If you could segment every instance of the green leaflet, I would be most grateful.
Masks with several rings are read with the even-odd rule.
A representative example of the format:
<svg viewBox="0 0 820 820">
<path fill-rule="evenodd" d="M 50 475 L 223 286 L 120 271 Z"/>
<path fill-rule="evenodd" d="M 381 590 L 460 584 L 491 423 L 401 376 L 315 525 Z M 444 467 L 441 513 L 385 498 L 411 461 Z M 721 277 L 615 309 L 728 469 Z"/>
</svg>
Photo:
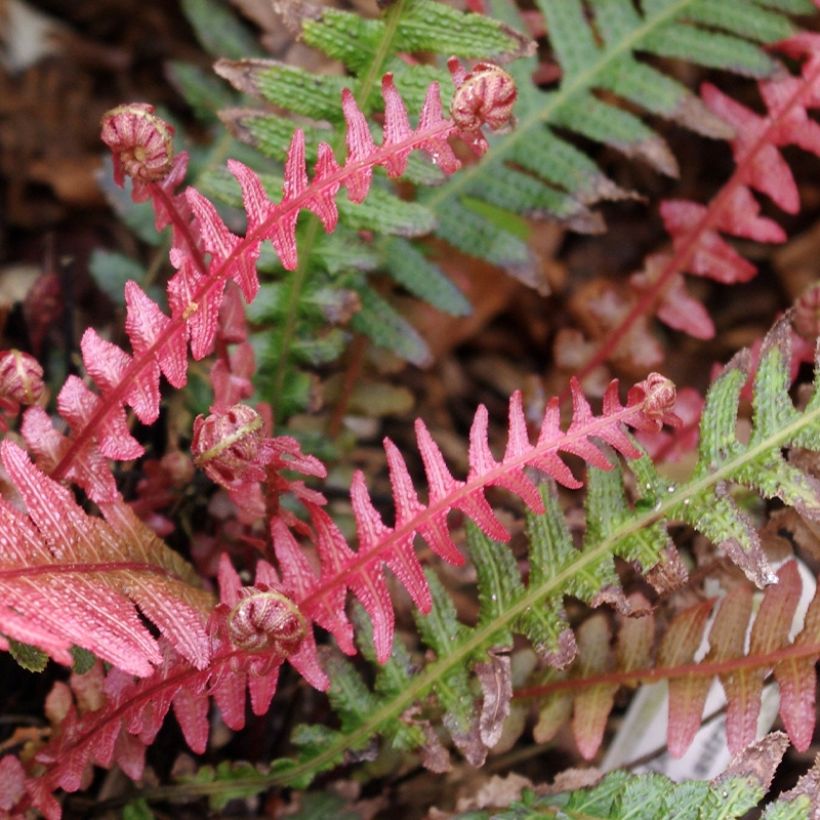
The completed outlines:
<svg viewBox="0 0 820 820">
<path fill-rule="evenodd" d="M 505 230 L 496 220 L 492 221 L 461 201 L 453 200 L 447 210 L 439 211 L 436 217 L 436 233 L 446 239 L 450 244 L 466 253 L 479 257 L 516 273 L 518 278 L 525 279 L 534 276 L 531 272 L 535 264 L 531 253 L 525 242 L 509 230 Z M 421 197 L 421 202 L 428 206 L 429 198 Z"/>
<path fill-rule="evenodd" d="M 226 57 L 235 58 L 252 56 L 261 53 L 257 40 L 252 34 L 223 3 L 212 0 L 182 0 L 182 9 L 193 28 L 197 37 L 204 49 L 215 57 Z"/>
<path fill-rule="evenodd" d="M 89 271 L 98 287 L 118 308 L 124 305 L 123 289 L 126 281 L 130 279 L 139 282 L 144 278 L 144 268 L 136 261 L 120 253 L 97 248 L 93 251 L 89 261 Z"/>
<path fill-rule="evenodd" d="M 141 798 L 130 802 L 122 809 L 122 816 L 123 820 L 154 820 L 155 815 L 146 800 Z"/>
<path fill-rule="evenodd" d="M 297 114 L 317 120 L 326 119 L 341 122 L 340 97 L 343 88 L 349 87 L 349 79 L 333 75 L 318 75 L 301 68 L 267 59 L 243 59 L 232 62 L 222 60 L 217 66 L 217 73 L 239 90 Z M 295 127 L 292 123 L 284 121 L 292 133 Z M 267 116 L 271 120 L 282 118 Z"/>
<path fill-rule="evenodd" d="M 71 653 L 73 660 L 73 672 L 79 675 L 83 675 L 92 669 L 97 660 L 94 654 L 80 647 L 75 646 L 71 648 Z"/>
<path fill-rule="evenodd" d="M 454 604 L 435 575 L 429 570 L 426 574 L 433 598 L 433 607 L 428 615 L 416 615 L 416 624 L 424 643 L 433 649 L 438 657 L 448 657 L 451 652 L 456 651 L 469 630 L 458 621 Z M 437 696 L 449 719 L 449 730 L 455 734 L 468 734 L 474 719 L 474 706 L 469 675 L 465 665 L 457 665 L 452 667 L 430 684 L 431 688 Z"/>
<path fill-rule="evenodd" d="M 370 337 L 377 344 L 395 353 L 411 363 L 422 366 L 430 363 L 430 351 L 425 342 L 413 327 L 385 300 L 372 289 L 364 285 L 359 291 L 361 302 L 361 309 L 350 319 L 352 328 Z"/>
<path fill-rule="evenodd" d="M 666 525 L 684 520 L 697 531 L 719 543 L 753 580 L 767 581 L 770 571 L 756 551 L 756 533 L 730 496 L 732 485 L 745 484 L 766 498 L 782 495 L 782 490 L 761 479 L 761 466 L 782 457 L 782 450 L 794 445 L 820 451 L 820 363 L 817 371 L 813 394 L 803 411 L 795 410 L 788 396 L 789 326 L 780 322 L 765 340 L 754 384 L 755 419 L 749 443 L 739 443 L 735 434 L 739 394 L 745 379 L 745 357 L 738 357 L 709 391 L 701 428 L 702 442 L 698 462 L 690 479 L 675 487 L 662 480 L 647 457 L 627 463 L 635 478 L 635 499 L 629 504 L 618 467 L 608 472 L 590 470 L 587 488 L 587 528 L 581 549 L 574 547 L 554 490 L 548 484 L 541 487 L 546 513 L 527 516 L 529 575 L 526 586 L 509 546 L 492 542 L 474 527 L 468 527 L 467 543 L 478 575 L 480 614 L 476 626 L 468 627 L 457 620 L 452 603 L 433 580 L 434 611 L 417 619 L 423 642 L 434 649 L 436 656 L 422 671 L 377 698 L 364 718 L 334 742 L 296 760 L 279 764 L 266 781 L 278 783 L 305 782 L 311 775 L 333 765 L 343 750 L 364 743 L 433 691 L 440 705 L 455 709 L 455 722 L 461 729 L 478 708 L 478 692 L 467 670 L 493 647 L 508 645 L 512 633 L 526 634 L 553 665 L 567 664 L 574 654 L 574 639 L 561 613 L 565 594 L 590 602 L 607 586 L 618 587 L 612 561 L 616 554 L 649 570 L 671 547 Z M 624 791 L 631 805 L 640 805 L 642 785 Z M 708 795 L 698 814 L 679 816 L 711 817 L 705 807 L 715 805 Z M 815 505 L 820 502 L 820 488 L 813 485 Z"/>
<path fill-rule="evenodd" d="M 331 275 L 339 274 L 347 270 L 371 271 L 377 269 L 381 261 L 381 255 L 376 247 L 371 243 L 365 243 L 354 231 L 338 228 L 331 234 L 326 234 L 318 239 L 316 245 L 317 250 L 316 254 L 317 260 L 325 269 Z"/>
<path fill-rule="evenodd" d="M 471 308 L 470 304 L 454 284 L 413 244 L 400 238 L 391 238 L 384 241 L 382 250 L 387 261 L 389 273 L 393 279 L 411 293 L 442 311 L 455 316 L 469 315 Z"/>
<path fill-rule="evenodd" d="M 405 0 L 388 48 L 391 54 L 401 51 L 412 52 L 429 52 L 468 58 L 497 59 L 512 56 L 519 52 L 526 40 L 515 32 L 507 29 L 491 18 L 480 15 L 461 12 L 434 0 Z M 379 48 L 384 49 L 384 38 L 391 22 L 383 20 L 366 20 L 356 14 L 335 9 L 326 9 L 317 20 L 306 20 L 303 27 L 303 40 L 332 58 L 342 61 L 354 74 L 360 74 Z"/>
<path fill-rule="evenodd" d="M 637 820 L 641 818 L 660 818 L 680 820 L 728 820 L 741 817 L 763 798 L 765 790 L 760 782 L 751 777 L 738 777 L 717 783 L 694 781 L 678 784 L 659 774 L 651 773 L 633 775 L 623 772 L 612 772 L 593 788 L 537 798 L 534 792 L 530 792 L 504 810 L 454 815 L 462 820 L 520 820 L 541 816 L 560 816 L 607 820 Z"/>
</svg>

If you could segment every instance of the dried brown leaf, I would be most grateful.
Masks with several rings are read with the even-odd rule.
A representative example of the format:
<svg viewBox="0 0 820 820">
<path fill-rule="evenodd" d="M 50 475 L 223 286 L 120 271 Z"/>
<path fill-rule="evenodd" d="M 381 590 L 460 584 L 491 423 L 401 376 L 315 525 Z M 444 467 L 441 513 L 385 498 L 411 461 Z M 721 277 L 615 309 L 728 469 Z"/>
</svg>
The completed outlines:
<svg viewBox="0 0 820 820">
<path fill-rule="evenodd" d="M 489 748 L 495 746 L 501 736 L 504 723 L 510 712 L 510 703 L 512 696 L 511 662 L 509 655 L 490 652 L 488 660 L 475 666 L 475 670 L 483 695 L 479 726 L 481 740 Z"/>
</svg>

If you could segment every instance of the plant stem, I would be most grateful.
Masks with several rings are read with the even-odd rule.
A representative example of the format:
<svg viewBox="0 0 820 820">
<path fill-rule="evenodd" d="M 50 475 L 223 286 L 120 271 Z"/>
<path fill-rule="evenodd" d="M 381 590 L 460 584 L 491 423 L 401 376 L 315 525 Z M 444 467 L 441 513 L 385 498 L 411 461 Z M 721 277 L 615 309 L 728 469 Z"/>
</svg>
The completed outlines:
<svg viewBox="0 0 820 820">
<path fill-rule="evenodd" d="M 820 644 L 815 643 L 804 645 L 790 645 L 765 654 L 744 656 L 728 659 L 718 662 L 697 662 L 670 667 L 649 667 L 628 672 L 614 672 L 580 678 L 570 678 L 524 688 L 515 691 L 513 697 L 519 699 L 542 697 L 561 691 L 584 689 L 603 684 L 633 685 L 686 677 L 697 678 L 710 678 L 726 675 L 737 671 L 772 667 L 783 661 L 807 659 L 820 657 Z"/>
</svg>

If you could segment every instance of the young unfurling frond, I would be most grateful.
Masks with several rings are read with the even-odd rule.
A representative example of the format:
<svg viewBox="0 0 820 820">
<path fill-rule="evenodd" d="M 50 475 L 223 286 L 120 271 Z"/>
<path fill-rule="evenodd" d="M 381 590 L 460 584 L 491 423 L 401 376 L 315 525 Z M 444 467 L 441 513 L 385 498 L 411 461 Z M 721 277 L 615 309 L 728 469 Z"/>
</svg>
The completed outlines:
<svg viewBox="0 0 820 820">
<path fill-rule="evenodd" d="M 352 202 L 361 202 L 369 192 L 373 167 L 383 166 L 391 176 L 402 174 L 412 150 L 425 150 L 445 173 L 453 173 L 460 165 L 447 139 L 459 135 L 480 151 L 486 144 L 477 129 L 468 130 L 443 114 L 437 83 L 429 86 L 416 128 L 411 127 L 405 106 L 389 73 L 381 82 L 386 114 L 381 145 L 373 142 L 367 122 L 348 89 L 341 92 L 346 128 L 347 159 L 339 165 L 327 143 L 320 145 L 313 179 L 306 174 L 304 132 L 296 130 L 288 153 L 281 201 L 272 202 L 254 170 L 234 160 L 227 164 L 242 189 L 248 229 L 244 238 L 231 233 L 210 201 L 193 188 L 175 192 L 185 175 L 187 155 L 172 155 L 171 128 L 154 114 L 150 106 L 135 104 L 114 109 L 103 120 L 103 138 L 114 153 L 117 182 L 127 173 L 133 178 L 133 198 L 153 202 L 157 228 L 172 228 L 170 259 L 176 270 L 167 287 L 170 317 L 134 282 L 126 283 L 126 330 L 133 350 L 130 354 L 88 329 L 82 338 L 83 361 L 99 392 L 94 392 L 80 379 L 70 375 L 58 397 L 58 409 L 71 430 L 67 437 L 54 430 L 42 408 L 32 408 L 26 415 L 22 430 L 44 469 L 56 479 L 71 478 L 97 502 L 116 498 L 116 487 L 101 461 L 105 458 L 128 460 L 139 457 L 144 450 L 126 427 L 126 406 L 131 407 L 142 423 L 153 424 L 159 413 L 159 380 L 161 372 L 175 388 L 186 382 L 188 344 L 195 360 L 212 353 L 226 284 L 233 279 L 249 302 L 260 287 L 255 266 L 263 240 L 270 241 L 286 269 L 297 265 L 295 227 L 300 210 L 315 212 L 328 232 L 334 231 L 339 216 L 335 198 L 343 186 Z"/>
</svg>

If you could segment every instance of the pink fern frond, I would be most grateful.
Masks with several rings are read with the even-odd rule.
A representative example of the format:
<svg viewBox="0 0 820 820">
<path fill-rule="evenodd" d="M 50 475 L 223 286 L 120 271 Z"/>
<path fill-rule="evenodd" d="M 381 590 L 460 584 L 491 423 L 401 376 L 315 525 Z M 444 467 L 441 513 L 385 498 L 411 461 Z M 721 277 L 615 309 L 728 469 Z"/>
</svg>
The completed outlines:
<svg viewBox="0 0 820 820">
<path fill-rule="evenodd" d="M 346 125 L 347 160 L 339 165 L 329 147 L 321 144 L 312 180 L 306 170 L 304 133 L 295 131 L 285 164 L 285 178 L 280 202 L 272 202 L 254 171 L 234 160 L 227 164 L 242 190 L 248 228 L 244 238 L 231 233 L 212 204 L 194 188 L 177 194 L 188 163 L 184 154 L 172 156 L 170 139 L 172 131 L 146 104 L 119 107 L 103 118 L 103 137 L 114 153 L 116 178 L 120 183 L 125 172 L 133 177 L 133 198 L 152 201 L 157 228 L 172 227 L 171 263 L 176 270 L 167 287 L 170 318 L 132 281 L 126 285 L 126 330 L 132 349 L 131 355 L 89 331 L 82 341 L 83 361 L 99 392 L 93 392 L 77 379 L 70 379 L 60 395 L 59 412 L 69 423 L 70 435 L 51 451 L 55 461 L 42 461 L 56 479 L 78 479 L 78 462 L 91 463 L 94 450 L 111 459 L 132 459 L 142 455 L 142 448 L 125 428 L 125 409 L 130 406 L 142 422 L 151 423 L 159 413 L 159 377 L 162 373 L 177 388 L 186 382 L 188 344 L 195 360 L 213 352 L 227 282 L 237 282 L 247 302 L 259 291 L 256 263 L 262 241 L 270 240 L 286 269 L 294 269 L 298 262 L 295 233 L 298 214 L 306 208 L 319 216 L 326 230 L 333 231 L 339 217 L 335 197 L 342 186 L 352 201 L 361 202 L 369 192 L 373 167 L 382 166 L 393 177 L 403 174 L 411 151 L 426 150 L 447 174 L 460 166 L 447 141 L 454 135 L 464 135 L 473 143 L 477 134 L 443 116 L 437 84 L 429 87 L 417 129 L 411 127 L 405 106 L 389 73 L 382 82 L 386 116 L 381 145 L 373 141 L 367 121 L 349 90 L 343 93 L 342 104 Z M 110 500 L 115 495 L 110 482 L 84 483 L 96 501 Z M 36 452 L 36 441 L 26 436 L 30 447 Z M 147 156 L 145 168 L 138 161 Z"/>
<path fill-rule="evenodd" d="M 192 569 L 138 521 L 130 509 L 120 501 L 101 506 L 106 520 L 88 516 L 74 500 L 69 491 L 40 472 L 20 447 L 7 440 L 0 448 L 4 468 L 26 506 L 26 516 L 0 498 L 0 632 L 12 638 L 32 644 L 62 663 L 71 664 L 70 646 L 80 646 L 133 675 L 149 676 L 161 659 L 156 640 L 141 621 L 136 608 L 162 631 L 182 657 L 198 669 L 206 666 L 210 657 L 205 625 L 212 603 L 210 595 L 199 588 Z"/>
<path fill-rule="evenodd" d="M 723 236 L 746 238 L 761 242 L 778 243 L 787 238 L 782 228 L 772 219 L 762 216 L 755 192 L 764 194 L 788 214 L 799 211 L 799 196 L 794 177 L 780 149 L 793 144 L 820 157 L 820 126 L 811 118 L 810 111 L 820 107 L 820 35 L 803 32 L 777 45 L 777 49 L 803 62 L 799 77 L 781 73 L 758 84 L 767 112 L 761 116 L 707 83 L 702 87 L 702 98 L 707 107 L 736 129 L 731 145 L 737 169 L 707 205 L 685 200 L 667 200 L 660 205 L 661 216 L 672 241 L 672 251 L 650 255 L 642 271 L 631 278 L 636 297 L 631 305 L 596 343 L 596 350 L 576 374 L 581 380 L 609 358 L 641 318 L 653 312 L 667 325 L 697 338 L 711 338 L 716 331 L 706 308 L 687 293 L 682 276 L 687 273 L 727 284 L 743 283 L 756 276 L 757 268 L 737 251 Z"/>
<path fill-rule="evenodd" d="M 210 663 L 205 668 L 196 668 L 167 642 L 159 642 L 161 662 L 150 678 L 138 679 L 122 669 L 111 669 L 102 683 L 102 706 L 90 712 L 69 705 L 51 740 L 36 755 L 42 771 L 25 782 L 28 797 L 15 807 L 19 810 L 28 807 L 25 801 L 55 820 L 60 817 L 60 807 L 52 795 L 58 787 L 70 792 L 81 789 L 90 765 L 119 766 L 135 781 L 143 775 L 145 749 L 152 743 L 172 708 L 188 745 L 196 753 L 205 753 L 210 729 L 208 714 L 212 699 L 228 727 L 239 732 L 245 725 L 248 694 L 253 715 L 265 715 L 276 690 L 281 665 L 287 660 L 312 685 L 325 690 L 330 683 L 319 665 L 317 647 L 295 600 L 284 592 L 288 575 L 281 582 L 275 569 L 264 561 L 258 564 L 254 586 L 246 587 L 224 556 L 219 569 L 221 604 L 213 611 L 208 629 Z"/>
<path fill-rule="evenodd" d="M 510 536 L 496 517 L 485 495 L 487 488 L 500 487 L 511 492 L 537 513 L 544 508 L 526 469 L 533 468 L 572 488 L 581 486 L 559 454 L 569 452 L 602 469 L 613 468 L 595 440 L 603 441 L 629 459 L 640 455 L 623 429 L 658 430 L 662 423 L 678 423 L 671 410 L 675 400 L 675 389 L 667 379 L 654 374 L 630 391 L 626 405 L 619 401 L 615 381 L 607 391 L 602 415 L 594 416 L 577 383 L 573 383 L 574 415 L 566 431 L 559 424 L 557 399 L 549 404 L 535 445 L 527 436 L 520 395 L 515 393 L 510 400 L 508 445 L 500 462 L 492 456 L 487 437 L 487 410 L 480 406 L 470 432 L 469 471 L 465 481 L 453 478 L 440 451 L 423 422 L 417 421 L 416 434 L 428 486 L 428 504 L 421 503 L 401 454 L 391 441 L 384 440 L 396 510 L 395 525 L 387 526 L 373 504 L 361 474 L 354 475 L 351 496 L 359 543 L 355 552 L 349 548 L 336 527 L 319 509 L 312 517 L 321 566 L 319 575 L 311 576 L 313 590 L 298 601 L 306 618 L 318 620 L 318 612 L 342 611 L 345 588 L 358 599 L 372 620 L 377 657 L 383 662 L 390 654 L 393 632 L 393 612 L 383 573 L 385 566 L 391 570 L 423 612 L 430 608 L 430 593 L 412 544 L 418 534 L 439 557 L 456 564 L 463 560 L 449 535 L 447 517 L 451 510 L 460 511 L 494 539 L 506 541 Z M 278 551 L 285 534 L 280 531 L 273 536 Z"/>
</svg>

